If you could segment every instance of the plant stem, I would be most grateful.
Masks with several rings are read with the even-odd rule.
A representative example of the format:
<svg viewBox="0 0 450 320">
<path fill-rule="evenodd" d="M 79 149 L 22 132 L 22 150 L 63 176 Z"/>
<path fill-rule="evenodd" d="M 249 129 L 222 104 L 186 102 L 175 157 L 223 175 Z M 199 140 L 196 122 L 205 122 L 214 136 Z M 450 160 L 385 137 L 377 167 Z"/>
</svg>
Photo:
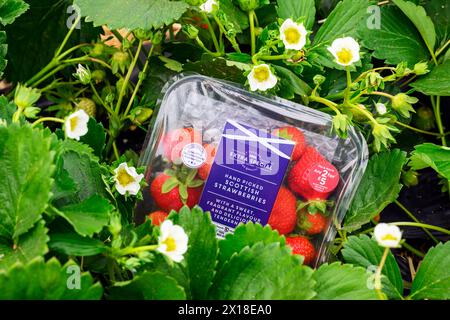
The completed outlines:
<svg viewBox="0 0 450 320">
<path fill-rule="evenodd" d="M 440 133 L 436 133 L 419 129 L 408 125 L 398 121 L 395 121 L 395 124 L 399 125 L 406 128 L 423 134 L 430 135 L 438 137 L 441 137 L 441 135 Z"/>
<path fill-rule="evenodd" d="M 347 86 L 344 92 L 344 101 L 347 102 L 350 100 L 350 95 L 352 84 L 352 80 L 350 71 L 350 67 L 347 66 L 346 68 Z"/>
<path fill-rule="evenodd" d="M 390 250 L 389 248 L 385 248 L 379 265 L 375 274 L 375 289 L 380 300 L 385 300 L 386 298 L 382 291 L 382 286 L 381 282 L 382 270 L 386 261 L 388 254 Z"/>
<path fill-rule="evenodd" d="M 368 94 L 373 95 L 377 95 L 386 97 L 390 99 L 394 98 L 393 97 L 392 95 L 384 92 L 375 91 Z"/>
<path fill-rule="evenodd" d="M 214 18 L 219 27 L 220 32 L 228 39 L 231 44 L 233 48 L 236 52 L 241 53 L 241 51 L 239 45 L 236 40 L 237 39 L 228 36 L 224 26 L 223 25 L 216 15 L 213 15 Z M 221 44 L 223 44 L 222 37 L 220 38 Z"/>
<path fill-rule="evenodd" d="M 116 158 L 117 161 L 120 157 L 117 146 L 116 142 L 114 139 L 112 146 L 113 144 L 113 148 L 114 154 Z"/>
<path fill-rule="evenodd" d="M 32 127 L 34 127 L 39 124 L 45 122 L 52 121 L 50 122 L 64 123 L 64 120 L 59 118 L 53 117 L 43 117 L 39 119 L 32 123 Z"/>
<path fill-rule="evenodd" d="M 216 52 L 221 52 L 221 48 L 220 47 L 215 33 L 212 27 L 212 25 L 206 13 L 204 12 L 202 12 L 204 18 L 208 26 L 208 29 L 212 39 Z"/>
<path fill-rule="evenodd" d="M 137 49 L 133 60 L 132 63 L 129 68 L 128 72 L 124 80 L 119 96 L 115 110 L 115 114 L 119 114 L 120 108 L 129 82 L 132 74 L 136 65 L 138 59 L 143 45 L 143 40 L 139 40 L 138 48 Z"/>
<path fill-rule="evenodd" d="M 60 46 L 56 52 L 54 57 L 57 59 L 67 43 L 72 34 L 75 30 L 78 24 L 81 20 L 81 14 L 78 14 L 78 16 L 74 23 L 71 27 L 69 31 L 66 35 L 63 41 Z"/>
<path fill-rule="evenodd" d="M 431 96 L 432 103 L 438 129 L 441 137 L 441 141 L 443 146 L 447 146 L 446 138 L 444 133 L 444 129 L 441 116 L 440 106 L 441 98 L 440 96 L 436 96 L 436 100 L 434 100 L 434 96 Z"/>
<path fill-rule="evenodd" d="M 404 226 L 417 227 L 426 228 L 432 230 L 434 230 L 440 232 L 444 234 L 450 235 L 450 230 L 445 229 L 437 226 L 421 223 L 411 222 L 394 222 L 389 224 L 400 226 Z"/>
<path fill-rule="evenodd" d="M 411 211 L 410 211 L 402 204 L 397 200 L 395 200 L 394 203 L 406 213 L 413 221 L 417 223 L 421 223 L 414 215 Z M 430 231 L 425 228 L 422 227 L 422 229 L 435 243 L 439 243 L 439 240 L 438 240 L 434 237 Z"/>
<path fill-rule="evenodd" d="M 92 90 L 94 94 L 101 103 L 103 107 L 107 110 L 110 115 L 115 115 L 115 111 L 107 105 L 104 101 L 100 96 L 98 93 L 98 92 L 92 82 L 90 82 L 90 85 Z"/>
<path fill-rule="evenodd" d="M 448 46 L 450 45 L 450 40 L 448 40 L 441 48 L 436 51 L 435 56 L 436 57 L 438 57 L 447 47 Z"/>
<path fill-rule="evenodd" d="M 251 42 L 251 54 L 252 56 L 255 55 L 256 49 L 256 41 L 255 32 L 254 17 L 255 13 L 254 10 L 252 10 L 248 12 L 250 28 Z"/>
<path fill-rule="evenodd" d="M 86 46 L 90 46 L 92 45 L 87 43 L 83 43 L 78 45 L 77 45 L 69 49 L 63 53 L 58 56 L 57 55 L 57 60 L 60 60 L 76 50 Z"/>
<path fill-rule="evenodd" d="M 123 115 L 123 118 L 126 118 L 133 104 L 135 98 L 144 80 L 144 77 L 146 75 L 150 60 L 151 57 L 154 49 L 154 45 L 152 45 L 149 51 L 144 67 L 141 73 L 141 74 L 145 75 L 139 77 L 138 83 L 134 89 L 132 96 L 130 99 L 126 109 Z"/>
<path fill-rule="evenodd" d="M 312 95 L 309 97 L 311 101 L 313 101 L 321 103 L 325 105 L 331 109 L 337 114 L 338 114 L 342 113 L 338 110 L 337 105 L 337 104 L 331 101 L 324 98 L 313 95 Z"/>
<path fill-rule="evenodd" d="M 292 55 L 288 55 L 284 54 L 285 55 L 280 55 L 266 56 L 262 56 L 256 55 L 257 59 L 264 60 L 285 60 L 291 58 Z"/>
<path fill-rule="evenodd" d="M 130 248 L 123 249 L 118 251 L 117 254 L 121 256 L 133 254 L 146 251 L 151 251 L 157 249 L 158 245 L 148 245 L 146 246 L 142 246 L 138 247 Z"/>
<path fill-rule="evenodd" d="M 405 242 L 403 242 L 402 245 L 403 247 L 411 252 L 417 256 L 422 258 L 426 255 L 425 254 L 418 250 L 413 247 L 407 243 Z"/>
</svg>

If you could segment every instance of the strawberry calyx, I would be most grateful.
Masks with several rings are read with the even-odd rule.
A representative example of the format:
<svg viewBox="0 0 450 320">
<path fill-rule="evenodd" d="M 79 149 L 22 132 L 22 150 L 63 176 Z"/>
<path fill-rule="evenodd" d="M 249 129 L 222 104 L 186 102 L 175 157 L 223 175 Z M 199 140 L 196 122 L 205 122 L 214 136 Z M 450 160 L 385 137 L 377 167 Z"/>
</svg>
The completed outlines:
<svg viewBox="0 0 450 320">
<path fill-rule="evenodd" d="M 171 178 L 166 180 L 162 186 L 161 191 L 163 194 L 171 191 L 175 188 L 178 187 L 180 197 L 183 203 L 186 204 L 188 197 L 188 188 L 195 188 L 199 187 L 203 185 L 204 181 L 196 178 L 197 174 L 197 169 L 188 168 L 184 166 L 178 167 L 175 166 L 171 169 L 166 169 L 163 173 Z"/>
<path fill-rule="evenodd" d="M 300 212 L 306 210 L 308 213 L 313 215 L 317 213 L 326 214 L 327 210 L 327 208 L 332 206 L 334 205 L 334 201 L 328 200 L 324 200 L 314 199 L 316 200 L 302 201 L 298 201 L 297 204 L 297 212 Z"/>
</svg>

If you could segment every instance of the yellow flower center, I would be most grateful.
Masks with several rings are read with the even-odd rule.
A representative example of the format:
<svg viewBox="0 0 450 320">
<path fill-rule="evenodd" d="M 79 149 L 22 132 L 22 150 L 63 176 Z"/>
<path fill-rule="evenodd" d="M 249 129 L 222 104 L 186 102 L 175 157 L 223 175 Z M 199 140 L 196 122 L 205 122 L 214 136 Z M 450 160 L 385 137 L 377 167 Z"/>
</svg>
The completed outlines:
<svg viewBox="0 0 450 320">
<path fill-rule="evenodd" d="M 161 243 L 166 245 L 166 251 L 168 252 L 175 251 L 176 249 L 176 242 L 172 237 L 168 237 Z"/>
<path fill-rule="evenodd" d="M 125 186 L 133 182 L 134 182 L 134 180 L 132 176 L 128 174 L 126 170 L 122 168 L 122 169 L 119 170 L 117 175 L 117 179 L 120 184 L 120 185 Z"/>
<path fill-rule="evenodd" d="M 70 120 L 70 127 L 71 131 L 74 131 L 76 128 L 78 124 L 78 117 L 74 116 L 76 117 L 72 117 Z"/>
<path fill-rule="evenodd" d="M 351 61 L 353 57 L 352 51 L 346 48 L 344 48 L 339 52 L 337 52 L 338 61 L 343 64 L 349 64 Z"/>
<path fill-rule="evenodd" d="M 391 234 L 387 234 L 383 236 L 382 239 L 384 241 L 397 241 L 398 239 L 394 236 Z"/>
<path fill-rule="evenodd" d="M 255 68 L 254 73 L 254 78 L 260 82 L 262 82 L 267 81 L 270 75 L 269 71 L 267 67 L 257 67 L 259 68 Z"/>
<path fill-rule="evenodd" d="M 296 28 L 292 27 L 293 28 L 289 28 L 284 31 L 285 38 L 288 43 L 293 44 L 298 43 L 301 37 L 301 35 L 299 31 Z"/>
</svg>

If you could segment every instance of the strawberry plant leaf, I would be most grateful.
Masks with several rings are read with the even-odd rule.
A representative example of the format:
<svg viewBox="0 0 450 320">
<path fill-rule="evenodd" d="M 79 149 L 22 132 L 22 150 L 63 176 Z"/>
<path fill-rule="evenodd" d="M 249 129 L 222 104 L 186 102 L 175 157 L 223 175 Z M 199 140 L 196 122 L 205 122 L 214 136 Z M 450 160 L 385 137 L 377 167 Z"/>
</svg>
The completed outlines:
<svg viewBox="0 0 450 320">
<path fill-rule="evenodd" d="M 102 124 L 97 122 L 94 118 L 90 118 L 88 124 L 88 133 L 80 138 L 80 142 L 84 143 L 90 146 L 94 150 L 94 154 L 98 157 L 101 158 L 103 150 L 105 146 L 106 137 L 106 133 L 104 128 Z"/>
<path fill-rule="evenodd" d="M 74 203 L 78 203 L 94 195 L 98 195 L 104 198 L 108 197 L 102 175 L 107 174 L 107 170 L 104 166 L 100 165 L 97 157 L 93 154 L 93 150 L 86 145 L 72 140 L 64 140 L 57 145 L 56 149 L 57 155 L 56 160 L 57 170 L 54 177 L 61 175 L 68 175 L 75 184 L 76 192 L 71 192 L 67 189 L 69 195 L 57 201 L 56 203 L 58 207 Z M 65 183 L 71 183 L 67 181 Z"/>
<path fill-rule="evenodd" d="M 374 50 L 372 54 L 375 58 L 383 60 L 388 64 L 397 64 L 404 61 L 408 63 L 408 66 L 413 67 L 415 63 L 428 60 L 430 58 L 430 54 L 418 31 L 405 15 L 398 8 L 390 6 L 384 6 L 380 8 L 381 12 L 381 20 L 380 29 L 374 28 L 369 28 L 366 23 L 362 24 L 358 31 L 358 34 L 362 41 L 362 45 L 369 49 Z"/>
<path fill-rule="evenodd" d="M 220 1 L 219 10 L 226 14 L 228 21 L 232 23 L 237 33 L 241 33 L 241 32 L 249 27 L 249 21 L 247 15 L 237 7 L 233 4 L 232 0 L 222 0 Z"/>
<path fill-rule="evenodd" d="M 12 102 L 9 101 L 7 97 L 1 95 L 0 100 L 0 119 L 1 119 L 5 120 L 7 124 L 11 124 L 13 115 L 17 109 L 16 105 Z M 0 44 L 1 42 L 1 31 L 0 33 Z M 0 55 L 1 53 L 1 44 L 0 46 Z"/>
<path fill-rule="evenodd" d="M 62 253 L 69 256 L 91 256 L 96 255 L 102 253 L 106 251 L 108 247 L 102 242 L 91 238 L 85 237 L 80 236 L 79 234 L 66 232 L 67 233 L 56 233 L 50 235 L 50 240 L 48 244 L 49 248 L 54 251 Z"/>
<path fill-rule="evenodd" d="M 189 279 L 190 287 L 190 292 L 193 299 L 206 299 L 208 290 L 214 276 L 214 272 L 217 263 L 218 247 L 215 228 L 211 221 L 209 213 L 204 213 L 202 209 L 198 207 L 191 209 L 183 206 L 178 215 L 177 224 L 183 227 L 189 238 L 189 246 L 185 258 L 187 264 L 186 271 Z"/>
<path fill-rule="evenodd" d="M 29 5 L 29 10 L 19 17 L 14 24 L 7 26 L 5 30 L 8 36 L 8 65 L 6 69 L 6 76 L 9 81 L 14 82 L 24 82 L 40 71 L 43 67 L 49 63 L 54 56 L 56 50 L 60 46 L 68 31 L 68 26 L 75 21 L 75 10 L 72 6 L 72 0 L 26 0 Z M 93 28 L 92 23 L 80 22 L 80 29 L 75 30 L 68 42 L 66 49 L 81 43 L 88 43 L 96 39 L 103 29 L 99 28 Z M 74 10 L 70 12 L 71 7 Z"/>
<path fill-rule="evenodd" d="M 361 182 L 356 192 L 355 196 L 345 217 L 344 225 L 344 229 L 349 230 L 355 230 L 368 222 L 382 211 L 385 207 L 396 199 L 402 187 L 399 182 L 402 168 L 406 160 L 406 153 L 398 149 L 393 150 L 375 155 L 370 159 L 368 165 Z"/>
<path fill-rule="evenodd" d="M 80 269 L 74 262 L 70 261 L 63 266 L 54 258 L 45 263 L 42 258 L 36 258 L 28 264 L 18 264 L 14 266 L 6 272 L 0 272 L 0 299 L 5 300 L 97 300 L 101 298 L 103 291 L 102 286 L 98 283 L 94 283 L 93 279 L 89 273 L 80 273 Z"/>
<path fill-rule="evenodd" d="M 438 173 L 448 180 L 450 180 L 450 148 L 436 145 L 431 143 L 426 143 L 415 146 L 415 149 L 412 153 L 409 164 L 413 170 L 418 170 L 430 167 L 434 169 Z"/>
<path fill-rule="evenodd" d="M 238 299 L 256 300 L 303 299 L 310 299 L 315 295 L 314 288 L 314 282 L 312 278 L 313 270 L 310 268 L 302 265 L 300 257 L 291 254 L 290 249 L 284 247 L 279 243 L 264 244 L 262 241 L 251 247 L 246 247 L 232 257 L 216 274 L 213 285 L 209 293 L 211 299 L 231 300 Z"/>
<path fill-rule="evenodd" d="M 261 225 L 250 222 L 250 223 L 240 225 L 235 229 L 234 233 L 228 233 L 223 240 L 219 241 L 219 267 L 224 265 L 233 255 L 238 253 L 246 247 L 250 247 L 262 241 L 264 244 L 279 243 L 281 247 L 285 247 L 285 238 L 279 235 L 277 231 L 271 229 L 268 225 L 264 227 Z"/>
<path fill-rule="evenodd" d="M 434 48 L 436 43 L 436 33 L 434 25 L 432 21 L 422 6 L 413 3 L 408 1 L 398 0 L 392 0 L 411 21 L 415 26 L 421 35 L 427 47 L 430 52 L 434 52 Z"/>
<path fill-rule="evenodd" d="M 76 0 L 75 2 L 80 8 L 83 16 L 86 16 L 88 21 L 93 21 L 95 26 L 107 25 L 112 29 L 116 29 L 125 28 L 131 30 L 140 28 L 145 30 L 154 28 L 157 29 L 163 26 L 171 23 L 175 20 L 181 17 L 188 7 L 187 3 L 180 1 L 156 0 L 130 0 L 126 2 L 121 1 L 101 0 L 94 1 L 86 0 Z M 134 13 L 140 12 L 138 16 Z"/>
<path fill-rule="evenodd" d="M 183 300 L 187 298 L 183 288 L 177 284 L 177 282 L 172 278 L 160 272 L 145 272 L 135 277 L 132 281 L 117 283 L 110 288 L 110 292 L 107 299 L 114 300 Z"/>
<path fill-rule="evenodd" d="M 450 81 L 450 59 L 441 64 L 437 66 L 428 74 L 411 84 L 412 87 L 418 91 L 427 95 L 450 96 L 450 86 L 448 85 Z"/>
<path fill-rule="evenodd" d="M 450 241 L 448 242 L 439 244 L 435 247 L 430 249 L 420 265 L 412 284 L 410 298 L 415 300 L 422 299 L 443 300 L 450 299 Z"/>
<path fill-rule="evenodd" d="M 42 256 L 48 252 L 47 241 L 48 243 L 47 229 L 43 220 L 41 220 L 30 230 L 26 233 L 20 236 L 16 244 L 12 244 L 11 242 L 0 240 L 0 262 L 0 270 L 4 270 L 9 268 L 18 262 L 22 263 L 26 263 L 37 257 Z"/>
<path fill-rule="evenodd" d="M 280 18 L 285 19 L 292 18 L 294 21 L 301 18 L 305 18 L 305 26 L 307 30 L 311 30 L 314 24 L 316 12 L 315 4 L 315 0 L 305 0 L 301 1 L 295 0 L 277 0 L 277 13 Z"/>
<path fill-rule="evenodd" d="M 325 264 L 319 267 L 313 274 L 313 278 L 316 282 L 314 289 L 317 293 L 314 299 L 319 300 L 375 300 L 377 297 L 375 290 L 368 286 L 370 273 L 368 273 L 363 267 L 357 267 L 347 264 L 341 264 L 339 261 L 331 264 Z M 339 278 L 339 282 L 335 280 Z"/>
<path fill-rule="evenodd" d="M 7 42 L 7 37 L 5 32 L 4 31 L 0 31 L 0 77 L 4 76 L 3 75 L 3 72 L 6 67 L 7 63 L 6 57 L 7 53 L 8 46 L 6 40 Z"/>
<path fill-rule="evenodd" d="M 384 249 L 377 244 L 376 241 L 370 238 L 366 235 L 362 235 L 360 236 L 351 236 L 345 244 L 343 250 L 341 251 L 345 261 L 346 262 L 354 265 L 363 267 L 369 270 L 368 268 L 372 268 L 371 272 L 375 272 L 378 265 L 379 265 Z M 401 299 L 403 295 L 403 282 L 399 267 L 392 253 L 390 252 L 387 257 L 386 262 L 382 271 L 382 274 L 386 276 L 382 278 L 383 291 L 384 291 L 390 299 Z"/>
<path fill-rule="evenodd" d="M 450 38 L 450 3 L 446 0 L 435 0 L 431 1 L 427 1 L 424 5 L 426 11 L 430 17 L 433 22 L 435 27 L 438 40 L 438 45 L 441 41 L 443 45 L 443 43 Z"/>
<path fill-rule="evenodd" d="M 53 160 L 54 155 L 50 150 L 50 138 L 44 136 L 43 131 L 39 130 L 34 130 L 29 126 L 18 127 L 15 123 L 6 127 L 0 125 L 0 236 L 9 239 L 16 239 L 30 229 L 40 218 L 45 209 L 51 196 L 52 182 L 51 177 L 54 169 Z"/>
<path fill-rule="evenodd" d="M 334 40 L 343 36 L 351 36 L 355 34 L 357 27 L 362 19 L 366 16 L 367 9 L 371 2 L 364 0 L 342 0 L 334 9 L 327 18 L 325 22 L 320 28 L 314 38 L 313 43 L 314 47 L 320 44 L 324 44 L 332 42 Z"/>
<path fill-rule="evenodd" d="M 87 236 L 91 237 L 94 233 L 98 233 L 108 224 L 113 207 L 109 202 L 109 201 L 97 195 L 95 195 L 79 203 L 66 206 L 58 209 L 58 214 L 69 222 L 74 228 L 76 232 L 82 236 Z"/>
<path fill-rule="evenodd" d="M 27 11 L 29 7 L 29 5 L 22 0 L 4 0 L 0 5 L 0 22 L 2 25 L 6 25 L 14 23 L 15 19 Z"/>
<path fill-rule="evenodd" d="M 230 64 L 230 61 L 222 58 L 218 58 L 208 54 L 203 54 L 200 60 L 193 62 L 187 62 L 184 66 L 184 71 L 190 71 L 197 72 L 201 74 L 220 79 L 231 81 L 238 83 L 245 83 L 246 79 L 243 74 L 242 70 L 234 65 Z M 214 68 L 211 68 L 211 65 L 214 65 Z"/>
</svg>

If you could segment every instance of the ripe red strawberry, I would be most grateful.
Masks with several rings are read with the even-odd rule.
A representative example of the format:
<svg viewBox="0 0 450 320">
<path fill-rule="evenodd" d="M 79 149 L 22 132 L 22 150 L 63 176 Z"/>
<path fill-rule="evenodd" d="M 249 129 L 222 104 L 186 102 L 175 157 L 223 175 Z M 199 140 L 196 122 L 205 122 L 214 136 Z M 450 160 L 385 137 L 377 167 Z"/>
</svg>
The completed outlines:
<svg viewBox="0 0 450 320">
<path fill-rule="evenodd" d="M 202 180 L 206 180 L 209 175 L 215 157 L 217 152 L 217 146 L 210 144 L 205 144 L 204 147 L 206 151 L 207 157 L 205 162 L 198 170 L 198 175 Z"/>
<path fill-rule="evenodd" d="M 199 132 L 192 128 L 181 128 L 168 132 L 163 138 L 163 142 L 164 156 L 170 161 L 176 164 L 181 164 L 181 154 L 183 149 L 187 144 L 194 143 L 201 143 L 202 138 Z"/>
<path fill-rule="evenodd" d="M 294 236 L 292 237 L 287 237 L 286 240 L 286 244 L 292 248 L 292 252 L 293 254 L 302 255 L 304 258 L 303 264 L 308 265 L 312 263 L 315 260 L 316 256 L 316 251 L 314 247 L 310 241 L 306 237 L 300 236 Z"/>
<path fill-rule="evenodd" d="M 309 213 L 306 209 L 301 209 L 300 212 L 299 226 L 306 234 L 310 235 L 314 235 L 319 234 L 323 232 L 327 225 L 327 220 L 325 216 L 319 212 L 313 213 Z"/>
<path fill-rule="evenodd" d="M 169 214 L 163 211 L 154 211 L 148 215 L 148 218 L 151 219 L 152 223 L 152 225 L 159 226 L 167 217 L 168 215 Z"/>
<path fill-rule="evenodd" d="M 291 189 L 307 200 L 326 200 L 330 194 L 336 187 L 339 181 L 339 174 L 336 168 L 330 163 L 313 147 L 308 146 L 300 160 L 296 163 L 290 171 L 288 177 L 288 184 Z"/>
<path fill-rule="evenodd" d="M 303 133 L 298 129 L 294 127 L 291 127 L 288 126 L 284 127 L 278 128 L 273 131 L 273 135 L 275 135 L 285 139 L 293 141 L 296 143 L 292 154 L 291 158 L 293 161 L 297 161 L 302 156 L 305 151 L 307 145 L 306 144 L 305 138 Z"/>
<path fill-rule="evenodd" d="M 154 200 L 159 208 L 167 212 L 173 210 L 178 211 L 185 205 L 191 208 L 198 204 L 201 194 L 203 181 L 194 178 L 197 172 L 198 171 L 183 167 L 181 171 L 191 170 L 187 175 L 182 172 L 180 173 L 169 171 L 160 174 L 152 181 L 150 188 L 150 192 Z"/>
<path fill-rule="evenodd" d="M 296 207 L 296 197 L 286 188 L 282 186 L 279 191 L 274 205 L 270 215 L 268 223 L 272 228 L 276 230 L 281 234 L 287 234 L 293 231 L 296 225 L 297 220 Z"/>
</svg>

